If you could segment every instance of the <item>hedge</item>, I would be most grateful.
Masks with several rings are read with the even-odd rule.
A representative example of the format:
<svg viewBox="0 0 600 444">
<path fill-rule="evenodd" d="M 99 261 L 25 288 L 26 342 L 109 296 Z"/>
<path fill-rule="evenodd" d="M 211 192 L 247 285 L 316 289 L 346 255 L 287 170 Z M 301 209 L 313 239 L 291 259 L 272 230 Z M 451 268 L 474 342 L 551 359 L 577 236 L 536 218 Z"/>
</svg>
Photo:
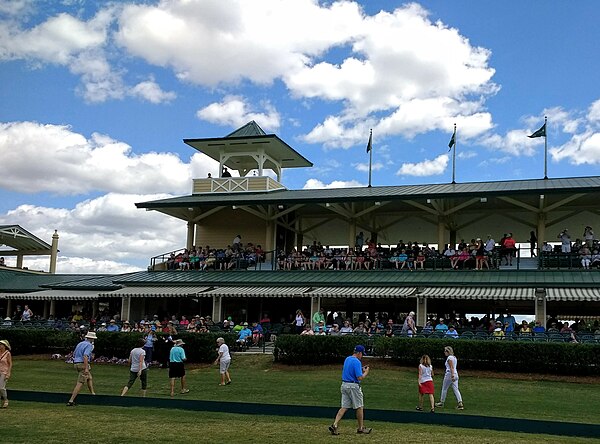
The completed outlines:
<svg viewBox="0 0 600 444">
<path fill-rule="evenodd" d="M 552 343 L 536 342 L 461 340 L 423 338 L 396 338 L 353 336 L 315 336 L 279 335 L 275 344 L 275 358 L 278 362 L 295 365 L 299 364 L 314 365 L 337 363 L 343 362 L 344 358 L 352 353 L 354 346 L 359 343 L 365 345 L 372 356 L 389 357 L 398 365 L 416 366 L 421 356 L 428 353 L 436 368 L 443 368 L 445 358 L 443 352 L 444 346 L 451 345 L 459 361 L 459 369 L 471 369 L 509 372 L 587 375 L 600 375 L 600 346 L 591 344 Z"/>
<path fill-rule="evenodd" d="M 27 328 L 21 329 L 13 328 L 0 330 L 0 339 L 6 339 L 10 342 L 13 355 L 20 355 L 54 353 L 67 354 L 72 351 L 80 340 L 79 333 L 54 330 L 32 329 Z M 188 362 L 199 363 L 206 363 L 214 361 L 217 355 L 216 339 L 222 336 L 230 347 L 235 343 L 236 335 L 232 334 L 204 333 L 205 334 L 183 333 L 176 336 L 185 342 L 185 349 Z M 143 337 L 142 333 L 97 332 L 98 338 L 95 342 L 94 353 L 96 357 L 102 356 L 107 357 L 127 358 L 132 348 L 138 346 L 138 340 Z M 166 335 L 158 333 L 158 339 L 155 343 L 154 359 L 160 362 L 167 362 L 171 343 L 165 342 Z"/>
</svg>

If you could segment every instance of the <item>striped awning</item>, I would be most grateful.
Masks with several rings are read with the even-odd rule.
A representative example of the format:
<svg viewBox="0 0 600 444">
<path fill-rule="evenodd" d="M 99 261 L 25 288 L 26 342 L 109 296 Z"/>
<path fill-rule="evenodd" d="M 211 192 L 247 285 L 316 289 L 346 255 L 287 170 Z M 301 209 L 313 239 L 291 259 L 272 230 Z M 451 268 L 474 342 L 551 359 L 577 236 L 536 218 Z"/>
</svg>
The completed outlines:
<svg viewBox="0 0 600 444">
<path fill-rule="evenodd" d="M 546 288 L 546 301 L 593 301 L 600 302 L 600 289 L 586 288 Z"/>
<path fill-rule="evenodd" d="M 509 287 L 493 288 L 471 287 L 426 287 L 417 295 L 423 297 L 445 299 L 475 299 L 508 300 L 535 300 L 535 288 L 513 288 Z"/>
<path fill-rule="evenodd" d="M 339 298 L 353 297 L 356 298 L 388 298 L 409 297 L 413 297 L 416 291 L 416 287 L 382 287 L 373 286 L 369 287 L 317 287 L 306 295 L 313 296 Z"/>
<path fill-rule="evenodd" d="M 309 287 L 281 287 L 273 286 L 269 287 L 255 286 L 238 286 L 236 287 L 219 287 L 205 292 L 200 296 L 214 296 L 237 297 L 295 297 L 308 296 L 305 294 L 309 289 Z"/>
<path fill-rule="evenodd" d="M 110 292 L 99 293 L 101 297 L 181 297 L 193 297 L 204 296 L 204 292 L 211 287 L 203 286 L 140 286 L 138 287 L 126 287 Z"/>
<path fill-rule="evenodd" d="M 0 293 L 0 299 L 27 300 L 54 300 L 61 301 L 84 300 L 94 300 L 99 298 L 99 295 L 97 291 L 83 290 L 42 290 L 44 291 L 25 293 Z"/>
</svg>

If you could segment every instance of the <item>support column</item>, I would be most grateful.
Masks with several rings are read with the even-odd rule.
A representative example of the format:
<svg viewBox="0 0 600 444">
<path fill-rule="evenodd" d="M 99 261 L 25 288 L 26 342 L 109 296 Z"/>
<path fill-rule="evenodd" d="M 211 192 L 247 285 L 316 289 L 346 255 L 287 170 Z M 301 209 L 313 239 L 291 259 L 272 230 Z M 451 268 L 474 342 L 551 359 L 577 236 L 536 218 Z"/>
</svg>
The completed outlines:
<svg viewBox="0 0 600 444">
<path fill-rule="evenodd" d="M 192 221 L 188 221 L 187 224 L 187 231 L 186 248 L 190 251 L 194 244 L 195 230 L 195 223 Z"/>
<path fill-rule="evenodd" d="M 540 291 L 536 291 L 535 295 L 536 299 L 535 304 L 535 320 L 540 322 L 545 328 L 547 319 L 546 311 L 546 302 L 545 291 L 544 290 Z"/>
<path fill-rule="evenodd" d="M 546 236 L 545 234 L 546 224 L 546 213 L 538 213 L 537 228 L 537 237 L 538 241 L 537 250 L 538 256 Z"/>
<path fill-rule="evenodd" d="M 348 247 L 350 248 L 354 248 L 356 243 L 356 220 L 352 219 L 349 223 L 348 240 Z"/>
<path fill-rule="evenodd" d="M 56 273 L 57 258 L 58 252 L 58 244 L 59 236 L 57 232 L 57 230 L 56 229 L 52 237 L 51 253 L 50 260 L 50 264 L 49 273 L 54 274 Z"/>
<path fill-rule="evenodd" d="M 11 317 L 12 319 L 13 309 L 13 300 L 11 299 L 7 299 L 6 317 Z"/>
<path fill-rule="evenodd" d="M 212 320 L 215 322 L 220 322 L 222 317 L 222 297 L 220 296 L 213 296 Z"/>
<path fill-rule="evenodd" d="M 302 221 L 300 217 L 297 218 L 295 223 L 296 233 L 296 248 L 298 251 L 302 251 L 303 236 L 302 231 Z"/>
<path fill-rule="evenodd" d="M 18 254 L 17 257 L 16 268 L 22 269 L 23 267 L 23 256 L 22 254 Z"/>
<path fill-rule="evenodd" d="M 44 319 L 48 319 L 49 315 L 50 301 L 46 300 L 44 301 L 43 316 Z"/>
<path fill-rule="evenodd" d="M 50 301 L 49 314 L 49 316 L 52 316 L 55 320 L 56 318 L 56 299 L 55 301 L 54 299 Z"/>
<path fill-rule="evenodd" d="M 442 216 L 438 216 L 437 235 L 438 241 L 437 239 L 438 245 L 438 251 L 440 254 L 443 250 L 443 248 L 445 243 L 446 235 L 446 231 L 445 222 Z"/>
<path fill-rule="evenodd" d="M 97 318 L 99 309 L 99 304 L 98 300 L 94 300 L 92 304 L 92 316 L 95 320 Z"/>
<path fill-rule="evenodd" d="M 315 297 L 311 297 L 311 308 L 310 319 L 309 323 L 311 323 L 311 328 L 314 328 L 314 325 L 312 325 L 312 320 L 315 313 L 319 312 L 320 308 L 321 298 L 318 296 L 313 296 Z"/>
<path fill-rule="evenodd" d="M 123 296 L 122 298 L 121 317 L 121 321 L 129 320 L 130 314 L 130 301 L 131 303 L 130 297 L 126 296 Z"/>
<path fill-rule="evenodd" d="M 274 221 L 268 220 L 266 221 L 265 240 L 265 244 L 263 248 L 264 251 L 271 251 L 275 249 L 275 225 Z"/>
<path fill-rule="evenodd" d="M 427 319 L 427 297 L 417 296 L 416 319 L 416 325 L 421 327 L 425 326 Z"/>
</svg>

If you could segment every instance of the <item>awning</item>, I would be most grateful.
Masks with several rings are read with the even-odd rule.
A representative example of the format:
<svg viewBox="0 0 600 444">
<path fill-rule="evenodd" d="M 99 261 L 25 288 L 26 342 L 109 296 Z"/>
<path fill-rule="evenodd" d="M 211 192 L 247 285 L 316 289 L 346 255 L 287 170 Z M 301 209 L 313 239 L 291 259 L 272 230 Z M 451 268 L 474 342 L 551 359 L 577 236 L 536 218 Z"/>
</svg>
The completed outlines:
<svg viewBox="0 0 600 444">
<path fill-rule="evenodd" d="M 310 288 L 308 287 L 279 287 L 275 286 L 269 287 L 245 286 L 240 286 L 236 287 L 221 287 L 215 288 L 200 295 L 201 296 L 217 296 L 240 297 L 296 297 L 309 296 L 305 294 Z"/>
<path fill-rule="evenodd" d="M 600 302 L 600 290 L 591 288 L 546 288 L 546 301 L 593 301 Z"/>
<path fill-rule="evenodd" d="M 426 287 L 416 296 L 444 299 L 479 299 L 484 300 L 488 299 L 495 300 L 535 300 L 535 288 L 493 288 L 471 287 Z"/>
<path fill-rule="evenodd" d="M 44 290 L 39 292 L 19 293 L 0 293 L 0 299 L 26 300 L 55 300 L 60 301 L 83 300 L 94 300 L 99 298 L 99 295 L 97 291 L 83 290 Z"/>
<path fill-rule="evenodd" d="M 99 293 L 101 297 L 173 297 L 193 297 L 204 296 L 203 292 L 210 288 L 206 286 L 141 286 L 139 287 L 126 287 L 110 292 Z"/>
<path fill-rule="evenodd" d="M 416 291 L 416 287 L 383 287 L 372 286 L 368 287 L 318 287 L 308 293 L 307 296 L 314 296 L 338 298 L 354 297 L 355 298 L 388 298 L 409 297 L 413 297 Z"/>
</svg>

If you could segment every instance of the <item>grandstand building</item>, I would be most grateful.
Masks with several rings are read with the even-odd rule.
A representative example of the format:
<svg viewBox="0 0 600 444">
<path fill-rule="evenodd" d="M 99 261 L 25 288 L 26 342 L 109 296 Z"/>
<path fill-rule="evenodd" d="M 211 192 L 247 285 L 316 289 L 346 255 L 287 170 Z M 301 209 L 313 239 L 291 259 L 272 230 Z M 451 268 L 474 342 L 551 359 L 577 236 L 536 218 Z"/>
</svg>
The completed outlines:
<svg viewBox="0 0 600 444">
<path fill-rule="evenodd" d="M 288 190 L 281 182 L 286 168 L 312 167 L 312 163 L 274 134 L 267 134 L 253 121 L 223 138 L 185 139 L 185 143 L 219 162 L 219 177 L 194 178 L 190 195 L 135 204 L 142 210 L 157 211 L 178 219 L 187 225 L 187 236 L 178 252 L 157 252 L 146 271 L 122 275 L 74 276 L 34 273 L 0 267 L 0 313 L 10 313 L 16 303 L 38 304 L 46 316 L 60 316 L 76 305 L 93 314 L 103 307 L 121 311 L 121 319 L 138 319 L 148 314 L 165 313 L 210 314 L 215 321 L 231 315 L 237 322 L 258 319 L 266 311 L 274 319 L 286 319 L 298 308 L 311 315 L 322 307 L 327 311 L 338 311 L 350 315 L 363 312 L 371 314 L 416 312 L 418 325 L 422 326 L 430 315 L 457 313 L 498 313 L 505 310 L 532 315 L 543 322 L 551 315 L 575 317 L 600 316 L 600 270 L 582 268 L 579 255 L 555 249 L 530 257 L 528 248 L 516 249 L 513 265 L 505 266 L 495 250 L 488 258 L 491 269 L 475 270 L 465 262 L 456 271 L 440 253 L 445 245 L 490 236 L 497 241 L 508 232 L 519 242 L 527 244 L 531 231 L 537 233 L 538 244 L 558 242 L 560 233 L 567 227 L 574 243 L 588 225 L 600 229 L 600 177 L 571 178 L 309 190 Z M 172 260 L 195 246 L 225 249 L 241 234 L 241 244 L 260 245 L 264 254 L 256 262 L 237 256 L 230 270 L 172 270 Z M 381 245 L 370 269 L 336 270 L 329 261 L 323 269 L 306 269 L 288 255 L 317 243 L 328 246 L 332 256 L 356 249 L 357 238 Z M 424 243 L 438 251 L 423 260 L 423 270 L 397 270 L 392 256 L 399 241 Z M 278 269 L 287 261 L 295 262 L 291 269 Z"/>
</svg>

